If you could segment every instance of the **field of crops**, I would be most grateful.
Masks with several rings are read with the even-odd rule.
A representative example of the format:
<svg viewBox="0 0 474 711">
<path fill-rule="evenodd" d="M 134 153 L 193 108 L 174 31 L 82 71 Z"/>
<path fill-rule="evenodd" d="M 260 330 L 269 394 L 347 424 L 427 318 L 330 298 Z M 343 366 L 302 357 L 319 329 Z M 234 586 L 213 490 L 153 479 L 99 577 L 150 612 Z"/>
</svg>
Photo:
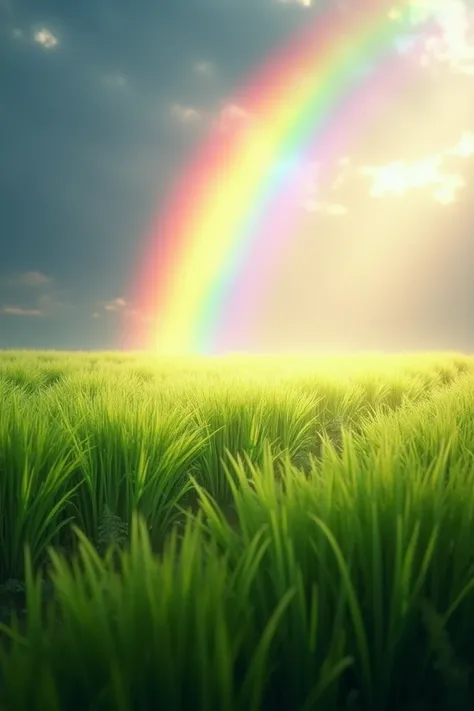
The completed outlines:
<svg viewBox="0 0 474 711">
<path fill-rule="evenodd" d="M 455 354 L 308 358 L 298 357 L 231 357 L 169 361 L 128 354 L 2 352 L 0 356 L 0 711 L 185 711 L 393 711 L 469 710 L 474 702 L 474 358 Z"/>
</svg>

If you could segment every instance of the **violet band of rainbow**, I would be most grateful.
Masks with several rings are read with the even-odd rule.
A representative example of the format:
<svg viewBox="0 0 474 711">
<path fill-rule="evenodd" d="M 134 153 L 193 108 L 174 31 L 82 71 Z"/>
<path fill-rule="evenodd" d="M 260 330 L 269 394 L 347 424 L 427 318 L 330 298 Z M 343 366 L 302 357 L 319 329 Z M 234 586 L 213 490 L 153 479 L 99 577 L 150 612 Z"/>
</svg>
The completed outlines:
<svg viewBox="0 0 474 711">
<path fill-rule="evenodd" d="M 252 324 L 265 293 L 298 225 L 298 181 L 294 179 L 303 161 L 318 160 L 327 179 L 338 156 L 367 135 L 377 114 L 370 108 L 382 98 L 383 105 L 397 100 L 399 90 L 411 79 L 407 63 L 394 49 L 395 38 L 412 30 L 411 2 L 404 2 L 404 12 L 395 24 L 387 15 L 392 3 L 366 0 L 357 4 L 357 12 L 343 19 L 333 10 L 317 16 L 314 27 L 305 30 L 248 81 L 235 100 L 248 111 L 251 123 L 225 135 L 215 127 L 184 173 L 166 208 L 151 230 L 145 264 L 138 277 L 137 296 L 140 307 L 154 317 L 149 332 L 136 333 L 134 347 L 143 347 L 167 354 L 211 352 L 232 342 Z M 360 67 L 369 69 L 369 73 L 357 71 Z"/>
</svg>

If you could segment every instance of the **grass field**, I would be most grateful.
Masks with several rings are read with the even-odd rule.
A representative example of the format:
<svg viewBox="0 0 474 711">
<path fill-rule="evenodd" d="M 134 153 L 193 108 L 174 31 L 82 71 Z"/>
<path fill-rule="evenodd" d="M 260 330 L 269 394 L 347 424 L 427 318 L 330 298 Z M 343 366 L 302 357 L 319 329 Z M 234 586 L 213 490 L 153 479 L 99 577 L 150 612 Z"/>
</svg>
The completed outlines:
<svg viewBox="0 0 474 711">
<path fill-rule="evenodd" d="M 2 352 L 0 360 L 0 711 L 148 711 L 153 709 L 207 711 L 392 711 L 465 710 L 474 708 L 474 357 L 452 354 L 334 357 L 234 357 L 169 360 L 115 353 Z"/>
</svg>

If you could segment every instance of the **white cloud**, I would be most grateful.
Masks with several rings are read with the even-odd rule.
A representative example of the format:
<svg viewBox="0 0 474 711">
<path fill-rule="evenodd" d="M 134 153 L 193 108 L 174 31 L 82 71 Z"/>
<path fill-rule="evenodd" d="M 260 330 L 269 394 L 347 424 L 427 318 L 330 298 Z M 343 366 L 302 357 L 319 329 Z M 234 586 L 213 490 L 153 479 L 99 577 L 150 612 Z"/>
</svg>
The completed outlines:
<svg viewBox="0 0 474 711">
<path fill-rule="evenodd" d="M 125 317 L 131 319 L 137 319 L 145 321 L 145 317 L 141 311 L 133 306 L 132 304 L 122 297 L 117 297 L 117 298 L 107 301 L 100 302 L 97 306 L 101 309 L 109 313 L 114 313 L 120 315 L 120 317 Z M 99 310 L 95 310 L 90 318 L 97 319 L 101 318 L 101 314 Z"/>
<path fill-rule="evenodd" d="M 279 0 L 277 1 L 281 4 L 290 4 L 299 5 L 303 7 L 310 8 L 313 4 L 313 0 Z"/>
<path fill-rule="evenodd" d="M 0 309 L 0 314 L 9 315 L 20 316 L 39 317 L 44 315 L 40 309 L 30 308 L 26 308 L 15 306 L 6 306 Z"/>
<path fill-rule="evenodd" d="M 430 189 L 433 199 L 441 204 L 449 204 L 455 201 L 458 190 L 464 186 L 464 180 L 460 174 L 443 171 L 442 164 L 444 155 L 442 153 L 433 155 L 411 164 L 401 161 L 397 161 L 381 166 L 368 166 L 361 168 L 361 174 L 371 178 L 370 195 L 377 198 L 387 195 L 402 196 L 413 190 Z"/>
<path fill-rule="evenodd" d="M 348 209 L 345 205 L 338 203 L 331 203 L 321 202 L 314 198 L 308 198 L 304 203 L 304 207 L 307 212 L 316 212 L 337 217 L 345 215 L 348 213 Z"/>
<path fill-rule="evenodd" d="M 474 155 L 474 133 L 469 131 L 465 131 L 461 137 L 458 143 L 449 150 L 449 154 L 460 157 L 464 158 L 468 158 Z"/>
<path fill-rule="evenodd" d="M 103 307 L 105 310 L 110 312 L 123 310 L 127 306 L 127 302 L 123 297 L 119 297 L 112 300 L 103 303 Z"/>
<path fill-rule="evenodd" d="M 56 289 L 52 278 L 39 271 L 28 271 L 0 279 L 0 283 L 9 290 L 14 290 L 18 296 L 14 297 L 16 302 L 0 308 L 0 313 L 21 316 L 51 316 L 55 314 L 67 313 L 74 305 L 63 299 L 61 292 Z M 19 290 L 28 298 L 28 305 L 18 305 Z"/>
<path fill-rule="evenodd" d="M 34 32 L 33 37 L 34 41 L 45 49 L 50 50 L 54 49 L 58 44 L 58 38 L 48 29 L 43 27 L 39 29 Z"/>
<path fill-rule="evenodd" d="M 211 126 L 217 131 L 226 132 L 241 129 L 249 126 L 252 119 L 251 115 L 242 107 L 235 103 L 229 102 L 220 109 L 206 112 L 202 110 L 189 105 L 175 103 L 170 106 L 169 110 L 170 116 L 183 125 L 204 124 Z"/>
<path fill-rule="evenodd" d="M 318 201 L 317 197 L 319 190 L 321 166 L 319 163 L 312 161 L 302 168 L 301 177 L 301 187 L 303 195 L 303 206 L 309 211 L 322 211 L 328 214 L 337 215 L 346 214 L 347 208 L 340 203 L 334 202 L 322 202 Z M 336 161 L 336 170 L 335 175 L 330 184 L 331 191 L 337 191 L 347 183 L 352 172 L 352 164 L 350 156 L 345 155 Z"/>
<path fill-rule="evenodd" d="M 52 279 L 39 271 L 27 271 L 13 276 L 6 279 L 6 281 L 10 286 L 25 287 L 39 287 L 51 283 Z"/>
<path fill-rule="evenodd" d="M 447 64 L 455 73 L 474 74 L 474 45 L 472 39 L 474 24 L 473 11 L 469 7 L 468 3 L 461 0 L 418 0 L 410 5 L 413 26 L 418 26 L 427 21 L 434 20 L 437 26 L 436 31 L 424 39 L 424 53 L 421 60 L 423 66 L 429 66 L 435 63 Z M 402 12 L 400 7 L 394 7 L 389 13 L 390 18 L 395 21 L 401 18 Z"/>
<path fill-rule="evenodd" d="M 121 296 L 107 301 L 102 301 L 97 304 L 97 310 L 92 313 L 91 318 L 96 319 L 102 318 L 100 310 L 110 313 L 115 313 L 123 317 L 134 319 L 146 320 L 144 314 L 131 303 Z"/>
<path fill-rule="evenodd" d="M 443 168 L 443 161 L 452 156 L 465 160 L 474 155 L 474 132 L 465 130 L 455 144 L 439 152 L 412 163 L 400 160 L 379 166 L 365 166 L 360 169 L 360 173 L 371 178 L 370 194 L 374 197 L 381 197 L 390 194 L 400 196 L 414 190 L 429 189 L 434 200 L 443 205 L 451 204 L 456 200 L 458 191 L 465 186 L 465 180 L 459 172 L 453 172 Z"/>
<path fill-rule="evenodd" d="M 444 182 L 434 189 L 433 194 L 435 201 L 443 205 L 449 205 L 456 201 L 458 190 L 465 186 L 465 182 L 461 175 L 447 175 Z"/>
<path fill-rule="evenodd" d="M 179 104 L 173 104 L 171 108 L 171 113 L 172 117 L 179 121 L 180 123 L 187 124 L 195 123 L 201 119 L 202 115 L 200 111 L 192 107 L 186 106 Z"/>
<path fill-rule="evenodd" d="M 215 71 L 215 67 L 210 61 L 204 60 L 198 60 L 193 66 L 193 72 L 199 75 L 207 77 L 213 75 Z"/>
</svg>

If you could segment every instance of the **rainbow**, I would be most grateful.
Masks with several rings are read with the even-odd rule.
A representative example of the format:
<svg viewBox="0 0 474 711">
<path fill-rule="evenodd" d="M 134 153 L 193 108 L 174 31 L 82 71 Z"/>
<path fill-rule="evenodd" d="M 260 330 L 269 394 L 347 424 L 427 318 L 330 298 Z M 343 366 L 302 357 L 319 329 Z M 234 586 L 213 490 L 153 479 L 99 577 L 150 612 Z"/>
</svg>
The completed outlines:
<svg viewBox="0 0 474 711">
<path fill-rule="evenodd" d="M 278 52 L 236 92 L 232 103 L 244 109 L 241 122 L 235 120 L 231 129 L 215 124 L 182 176 L 151 231 L 145 249 L 145 265 L 140 265 L 133 296 L 141 311 L 149 314 L 148 324 L 134 330 L 131 345 L 169 355 L 222 352 L 229 348 L 237 351 L 240 334 L 249 334 L 275 269 L 280 265 L 301 215 L 301 172 L 312 161 L 317 161 L 327 177 L 340 158 L 354 147 L 354 142 L 368 134 L 373 124 L 413 74 L 413 64 L 394 48 L 397 37 L 413 32 L 413 2 L 399 3 L 395 18 L 393 4 L 382 0 L 355 1 L 356 10 L 339 12 L 332 1 L 327 8 L 311 15 L 311 25 L 295 37 L 286 48 Z"/>
</svg>

